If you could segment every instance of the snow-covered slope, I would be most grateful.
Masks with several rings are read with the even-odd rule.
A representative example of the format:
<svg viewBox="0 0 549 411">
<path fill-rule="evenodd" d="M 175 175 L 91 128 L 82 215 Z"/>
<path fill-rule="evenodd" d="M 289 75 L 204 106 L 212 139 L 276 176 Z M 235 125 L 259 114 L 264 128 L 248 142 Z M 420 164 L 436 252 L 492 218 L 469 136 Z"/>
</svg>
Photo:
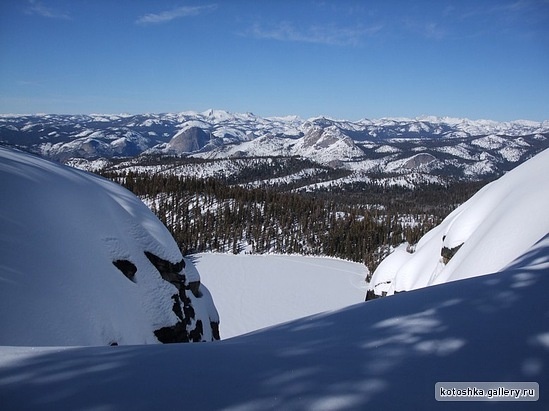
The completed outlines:
<svg viewBox="0 0 549 411">
<path fill-rule="evenodd" d="M 380 264 L 373 276 L 369 288 L 377 295 L 388 294 L 490 273 L 500 270 L 525 253 L 534 244 L 549 233 L 549 186 L 547 180 L 549 173 L 549 150 L 545 150 L 492 183 L 486 186 L 465 203 L 452 212 L 442 223 L 424 236 L 418 243 L 413 254 L 407 253 L 404 245 Z"/>
<path fill-rule="evenodd" d="M 326 311 L 345 307 L 363 301 L 365 293 L 365 265 L 357 263 L 329 258 L 280 255 L 234 255 L 214 253 L 204 253 L 191 256 L 194 264 L 213 295 L 217 308 L 223 321 L 220 324 L 220 336 L 224 339 L 254 331 L 266 327 Z"/>
<path fill-rule="evenodd" d="M 182 409 L 199 410 L 355 410 L 372 409 L 395 410 L 545 410 L 549 408 L 549 329 L 547 319 L 549 308 L 549 238 L 545 238 L 501 273 L 436 286 L 352 306 L 337 312 L 313 316 L 248 335 L 210 344 L 190 344 L 119 347 L 57 348 L 43 349 L 0 347 L 0 396 L 3 409 L 57 410 L 61 409 L 82 410 L 97 409 L 120 410 Z M 539 400 L 534 402 L 510 402 L 497 398 L 490 402 L 436 402 L 435 383 L 443 381 L 531 382 L 539 382 Z"/>
<path fill-rule="evenodd" d="M 0 148 L 0 190 L 2 200 L 0 204 L 0 345 L 30 345 L 28 346 L 135 344 L 159 343 L 155 331 L 187 322 L 180 334 L 195 332 L 197 339 L 212 340 L 211 322 L 219 322 L 213 303 L 196 275 L 186 277 L 181 268 L 182 255 L 169 232 L 143 203 L 127 190 L 102 178 L 16 151 Z M 203 297 L 199 298 L 181 285 L 201 288 Z M 194 308 L 194 316 L 190 314 L 189 307 Z M 167 281 L 165 275 L 176 276 Z M 181 306 L 179 315 L 175 305 Z"/>
</svg>

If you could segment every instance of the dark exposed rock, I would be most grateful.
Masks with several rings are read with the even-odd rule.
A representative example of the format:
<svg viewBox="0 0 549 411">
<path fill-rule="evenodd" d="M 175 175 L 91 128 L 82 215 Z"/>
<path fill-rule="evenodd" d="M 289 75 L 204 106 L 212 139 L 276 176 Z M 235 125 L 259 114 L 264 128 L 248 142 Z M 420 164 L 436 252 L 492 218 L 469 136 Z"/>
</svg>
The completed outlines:
<svg viewBox="0 0 549 411">
<path fill-rule="evenodd" d="M 385 291 L 382 292 L 381 295 L 377 294 L 372 290 L 368 290 L 366 294 L 365 302 L 366 301 L 368 301 L 380 298 L 385 297 L 387 296 L 387 292 Z M 394 291 L 394 295 L 406 292 L 407 291 L 403 290 L 401 291 Z"/>
<path fill-rule="evenodd" d="M 192 303 L 190 299 L 186 294 L 185 290 L 181 290 L 179 294 L 181 298 L 183 307 L 183 311 L 185 319 L 186 324 L 188 325 L 192 322 L 190 321 L 195 318 L 195 311 L 192 305 Z"/>
<path fill-rule="evenodd" d="M 187 288 L 188 289 L 192 292 L 195 297 L 199 298 L 203 295 L 202 294 L 200 291 L 200 281 L 193 281 L 195 282 L 190 282 Z"/>
<path fill-rule="evenodd" d="M 186 277 L 181 272 L 185 266 L 184 260 L 175 263 L 165 260 L 150 252 L 146 251 L 145 255 L 158 271 L 161 277 L 175 286 L 179 293 L 172 296 L 174 303 L 172 309 L 179 320 L 175 325 L 158 329 L 154 333 L 158 340 L 163 343 L 196 342 L 203 341 L 204 330 L 202 320 L 198 320 L 193 324 L 196 314 L 191 299 L 187 293 L 189 291 L 197 298 L 201 298 L 202 294 L 200 291 L 200 281 L 193 281 L 186 285 Z M 210 321 L 213 339 L 220 340 L 218 323 Z"/>
<path fill-rule="evenodd" d="M 177 322 L 174 326 L 164 327 L 154 331 L 154 333 L 158 340 L 162 343 L 173 343 L 190 342 L 189 337 L 187 332 L 186 325 L 181 322 Z"/>
<path fill-rule="evenodd" d="M 443 247 L 441 250 L 441 255 L 444 264 L 447 264 L 451 259 L 463 245 L 464 243 L 461 244 L 453 248 Z"/>
<path fill-rule="evenodd" d="M 135 275 L 137 271 L 137 267 L 131 261 L 127 260 L 116 260 L 112 262 L 127 278 L 133 282 L 135 282 Z"/>
<path fill-rule="evenodd" d="M 191 331 L 189 333 L 189 340 L 193 342 L 198 342 L 202 341 L 203 329 L 203 325 L 201 320 L 197 320 L 195 328 Z"/>
<path fill-rule="evenodd" d="M 181 301 L 178 294 L 174 294 L 172 297 L 173 301 L 174 299 L 174 304 L 172 308 L 172 309 L 178 318 L 182 321 L 184 321 L 183 313 L 181 307 Z"/>
<path fill-rule="evenodd" d="M 381 294 L 376 294 L 374 290 L 368 290 L 366 294 L 365 302 L 366 301 L 372 300 L 374 299 L 387 296 L 387 292 L 383 290 Z M 379 285 L 385 284 L 389 284 L 392 282 L 390 281 L 385 281 L 387 282 L 382 282 L 375 284 L 374 288 Z"/>
<path fill-rule="evenodd" d="M 219 326 L 219 322 L 210 321 L 210 325 L 212 330 L 212 336 L 214 340 L 220 340 Z"/>
<path fill-rule="evenodd" d="M 421 153 L 414 156 L 408 160 L 403 164 L 403 168 L 410 169 L 414 169 L 420 167 L 420 166 L 428 164 L 436 160 L 436 159 L 437 158 L 430 154 L 426 153 Z"/>
<path fill-rule="evenodd" d="M 205 131 L 200 128 L 196 127 L 191 127 L 179 133 L 174 136 L 168 144 L 169 147 L 173 149 L 177 153 L 186 153 L 193 152 L 197 151 L 201 149 L 210 141 L 210 137 Z"/>
<path fill-rule="evenodd" d="M 379 295 L 375 294 L 374 290 L 368 290 L 366 294 L 365 302 L 366 301 L 368 301 L 376 299 L 382 297 Z"/>
<path fill-rule="evenodd" d="M 185 280 L 185 276 L 181 274 L 181 270 L 185 267 L 185 263 L 183 259 L 177 263 L 173 263 L 169 261 L 163 259 L 150 252 L 144 251 L 146 256 L 159 272 L 163 279 L 175 285 L 178 289 L 182 288 L 182 284 L 184 284 Z"/>
<path fill-rule="evenodd" d="M 148 259 L 155 267 L 164 280 L 169 282 L 177 288 L 179 294 L 174 294 L 172 298 L 174 302 L 172 309 L 179 320 L 175 325 L 168 327 L 164 327 L 153 332 L 160 342 L 165 343 L 169 343 L 190 342 L 189 333 L 187 327 L 195 317 L 195 313 L 190 301 L 185 292 L 185 276 L 180 273 L 185 266 L 184 259 L 177 263 L 173 263 L 167 260 L 165 260 L 150 252 L 144 251 L 145 254 Z"/>
</svg>

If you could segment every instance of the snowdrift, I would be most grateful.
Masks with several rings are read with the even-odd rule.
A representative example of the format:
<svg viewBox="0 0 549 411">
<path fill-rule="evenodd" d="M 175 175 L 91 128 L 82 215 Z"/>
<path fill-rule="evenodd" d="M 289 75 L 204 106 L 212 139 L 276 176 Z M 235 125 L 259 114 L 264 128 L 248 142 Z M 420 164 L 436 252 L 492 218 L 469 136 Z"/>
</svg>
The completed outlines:
<svg viewBox="0 0 549 411">
<path fill-rule="evenodd" d="M 153 255 L 165 262 L 170 269 L 180 268 L 182 256 L 169 232 L 143 203 L 127 190 L 102 178 L 16 151 L 0 148 L 0 189 L 2 200 L 0 206 L 0 345 L 27 346 L 42 346 L 140 344 L 159 343 L 153 331 L 166 327 L 171 327 L 183 321 L 174 309 L 179 289 L 163 278 L 151 259 Z M 199 298 L 186 289 L 179 303 L 184 313 L 188 331 L 203 327 L 200 339 L 212 340 L 210 322 L 218 321 L 216 310 L 204 286 L 198 285 L 204 292 L 197 292 Z M 183 282 L 188 281 L 184 272 L 174 272 Z M 189 314 L 189 306 L 194 310 L 194 316 Z M 195 285 L 199 284 L 197 278 L 191 278 Z"/>
<path fill-rule="evenodd" d="M 220 324 L 220 333 L 222 340 L 285 322 L 331 310 L 340 309 L 364 301 L 366 284 L 364 280 L 366 270 L 364 264 L 331 258 L 290 255 L 258 255 L 207 253 L 200 253 L 190 257 L 214 297 L 216 306 L 223 320 Z"/>
<path fill-rule="evenodd" d="M 379 296 L 477 276 L 499 271 L 524 253 L 549 232 L 549 186 L 546 179 L 549 174 L 549 149 L 539 154 L 483 188 L 468 201 L 452 212 L 443 222 L 428 233 L 419 241 L 413 254 L 406 252 L 405 244 L 383 261 L 373 275 L 368 288 Z"/>
</svg>

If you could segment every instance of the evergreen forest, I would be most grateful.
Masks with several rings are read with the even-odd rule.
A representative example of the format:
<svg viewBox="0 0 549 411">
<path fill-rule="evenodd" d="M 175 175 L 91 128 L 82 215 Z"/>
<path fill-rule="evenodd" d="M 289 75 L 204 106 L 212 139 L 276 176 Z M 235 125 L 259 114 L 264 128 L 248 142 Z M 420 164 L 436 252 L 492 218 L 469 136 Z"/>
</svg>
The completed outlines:
<svg viewBox="0 0 549 411">
<path fill-rule="evenodd" d="M 262 170 L 244 170 L 238 178 L 184 176 L 167 173 L 112 170 L 99 173 L 121 184 L 141 198 L 170 230 L 183 253 L 190 254 L 199 252 L 272 253 L 331 256 L 364 263 L 371 273 L 394 246 L 408 241 L 410 252 L 422 235 L 441 222 L 450 212 L 480 189 L 488 181 L 472 182 L 454 181 L 444 185 L 423 183 L 413 188 L 385 185 L 374 182 L 355 183 L 311 191 L 300 191 L 287 186 L 251 188 L 242 183 L 250 180 L 250 174 L 261 174 Z M 263 174 L 272 172 L 264 169 Z"/>
</svg>

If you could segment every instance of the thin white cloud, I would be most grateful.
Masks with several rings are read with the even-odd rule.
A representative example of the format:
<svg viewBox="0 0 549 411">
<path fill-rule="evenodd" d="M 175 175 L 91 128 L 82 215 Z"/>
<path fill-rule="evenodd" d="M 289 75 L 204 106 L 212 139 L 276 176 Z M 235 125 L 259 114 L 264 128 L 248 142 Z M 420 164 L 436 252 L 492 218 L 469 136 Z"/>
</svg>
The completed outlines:
<svg viewBox="0 0 549 411">
<path fill-rule="evenodd" d="M 456 17 L 466 22 L 466 25 L 479 27 L 477 30 L 478 36 L 489 34 L 496 35 L 513 33 L 517 36 L 535 38 L 547 37 L 547 23 L 549 20 L 549 0 L 516 0 L 514 1 L 503 1 L 495 5 L 484 5 L 479 1 L 469 8 L 465 8 L 458 13 L 456 13 Z"/>
<path fill-rule="evenodd" d="M 136 21 L 137 24 L 157 24 L 164 23 L 180 18 L 199 15 L 204 13 L 213 11 L 217 8 L 217 4 L 209 4 L 211 5 L 197 6 L 183 6 L 172 9 L 158 13 L 152 13 L 146 14 L 138 18 Z"/>
<path fill-rule="evenodd" d="M 26 14 L 35 15 L 41 16 L 47 18 L 67 20 L 71 20 L 71 16 L 67 13 L 57 10 L 51 7 L 45 5 L 42 1 L 36 0 L 28 0 L 28 6 L 25 10 Z"/>
<path fill-rule="evenodd" d="M 502 2 L 496 5 L 490 7 L 484 6 L 481 3 L 466 11 L 460 16 L 465 19 L 470 18 L 475 18 L 481 16 L 489 16 L 493 18 L 503 18 L 507 20 L 511 19 L 512 20 L 523 21 L 526 14 L 533 14 L 545 19 L 548 17 L 547 8 L 549 5 L 549 0 L 518 0 L 510 2 Z"/>
<path fill-rule="evenodd" d="M 404 27 L 409 31 L 419 35 L 425 38 L 435 40 L 442 40 L 448 36 L 447 29 L 439 23 L 431 21 L 426 22 L 424 21 L 419 21 L 408 18 L 404 20 Z"/>
<path fill-rule="evenodd" d="M 383 27 L 382 25 L 373 26 L 366 28 L 361 26 L 353 27 L 340 27 L 332 25 L 322 26 L 297 27 L 288 22 L 282 22 L 268 28 L 264 27 L 259 24 L 255 24 L 250 28 L 246 34 L 259 39 L 269 39 L 281 41 L 294 42 L 314 43 L 327 45 L 348 46 L 355 46 L 359 44 L 364 37 L 373 35 L 380 31 Z"/>
</svg>

